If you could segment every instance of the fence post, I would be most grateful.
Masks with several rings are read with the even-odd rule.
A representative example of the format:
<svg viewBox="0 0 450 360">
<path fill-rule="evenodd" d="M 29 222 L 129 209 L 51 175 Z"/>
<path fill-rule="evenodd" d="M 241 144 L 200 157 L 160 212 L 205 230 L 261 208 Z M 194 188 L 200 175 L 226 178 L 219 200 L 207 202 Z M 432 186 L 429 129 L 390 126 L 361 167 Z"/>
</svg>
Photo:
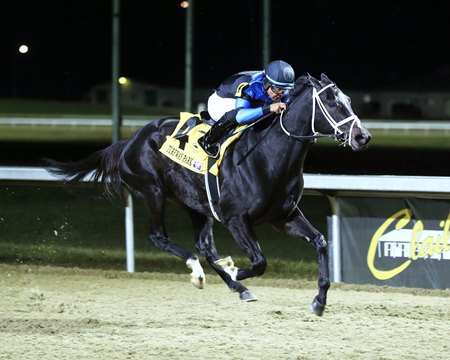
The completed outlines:
<svg viewBox="0 0 450 360">
<path fill-rule="evenodd" d="M 133 201 L 132 196 L 126 189 L 126 194 L 125 219 L 126 251 L 126 255 L 127 271 L 131 273 L 135 272 L 134 244 L 134 232 L 133 209 Z"/>
</svg>

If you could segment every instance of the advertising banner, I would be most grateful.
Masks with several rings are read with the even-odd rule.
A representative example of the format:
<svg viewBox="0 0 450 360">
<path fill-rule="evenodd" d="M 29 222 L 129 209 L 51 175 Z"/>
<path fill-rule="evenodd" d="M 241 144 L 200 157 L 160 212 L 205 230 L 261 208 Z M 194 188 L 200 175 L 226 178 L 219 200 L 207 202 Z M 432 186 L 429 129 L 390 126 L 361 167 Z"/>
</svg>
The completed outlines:
<svg viewBox="0 0 450 360">
<path fill-rule="evenodd" d="M 352 283 L 443 289 L 450 288 L 450 200 L 444 200 L 405 198 L 401 199 L 393 198 L 340 197 L 336 199 L 340 222 L 339 233 L 341 245 L 341 278 L 343 282 Z"/>
</svg>

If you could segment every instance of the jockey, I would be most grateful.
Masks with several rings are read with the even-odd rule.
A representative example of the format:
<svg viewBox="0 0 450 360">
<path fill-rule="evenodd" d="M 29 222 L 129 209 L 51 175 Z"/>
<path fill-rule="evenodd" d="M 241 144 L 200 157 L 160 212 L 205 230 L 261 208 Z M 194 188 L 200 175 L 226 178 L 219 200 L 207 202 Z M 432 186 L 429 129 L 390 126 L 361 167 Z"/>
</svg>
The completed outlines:
<svg viewBox="0 0 450 360">
<path fill-rule="evenodd" d="M 207 108 L 209 114 L 212 119 L 216 121 L 209 131 L 197 141 L 210 157 L 217 157 L 220 147 L 216 144 L 226 131 L 237 125 L 252 122 L 265 115 L 271 112 L 277 114 L 281 113 L 287 106 L 284 101 L 289 90 L 293 88 L 295 79 L 295 73 L 292 67 L 287 63 L 281 60 L 277 60 L 269 63 L 263 71 L 246 71 L 235 74 L 226 79 L 214 92 L 209 98 Z"/>
</svg>

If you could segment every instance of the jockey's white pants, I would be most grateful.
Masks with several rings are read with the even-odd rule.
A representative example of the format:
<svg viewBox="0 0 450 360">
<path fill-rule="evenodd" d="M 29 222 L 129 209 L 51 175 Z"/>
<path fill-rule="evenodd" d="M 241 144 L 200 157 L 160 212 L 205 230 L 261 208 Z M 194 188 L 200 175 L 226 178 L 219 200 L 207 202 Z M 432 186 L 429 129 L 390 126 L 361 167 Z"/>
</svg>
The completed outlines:
<svg viewBox="0 0 450 360">
<path fill-rule="evenodd" d="M 214 121 L 218 121 L 225 113 L 231 110 L 235 109 L 236 99 L 232 98 L 223 98 L 219 96 L 215 92 L 208 98 L 207 109 L 209 114 Z"/>
</svg>

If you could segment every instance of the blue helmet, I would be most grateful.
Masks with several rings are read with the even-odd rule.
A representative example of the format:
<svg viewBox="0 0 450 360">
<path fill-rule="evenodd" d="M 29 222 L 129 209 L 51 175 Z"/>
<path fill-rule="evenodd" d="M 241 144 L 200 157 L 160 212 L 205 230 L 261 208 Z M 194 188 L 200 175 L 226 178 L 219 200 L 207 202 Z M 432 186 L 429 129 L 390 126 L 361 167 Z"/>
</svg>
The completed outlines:
<svg viewBox="0 0 450 360">
<path fill-rule="evenodd" d="M 276 60 L 269 63 L 266 67 L 264 71 L 265 75 L 265 79 L 271 84 L 279 88 L 288 89 L 292 89 L 294 85 L 295 79 L 295 73 L 293 68 L 289 64 L 284 61 L 280 60 Z"/>
</svg>

